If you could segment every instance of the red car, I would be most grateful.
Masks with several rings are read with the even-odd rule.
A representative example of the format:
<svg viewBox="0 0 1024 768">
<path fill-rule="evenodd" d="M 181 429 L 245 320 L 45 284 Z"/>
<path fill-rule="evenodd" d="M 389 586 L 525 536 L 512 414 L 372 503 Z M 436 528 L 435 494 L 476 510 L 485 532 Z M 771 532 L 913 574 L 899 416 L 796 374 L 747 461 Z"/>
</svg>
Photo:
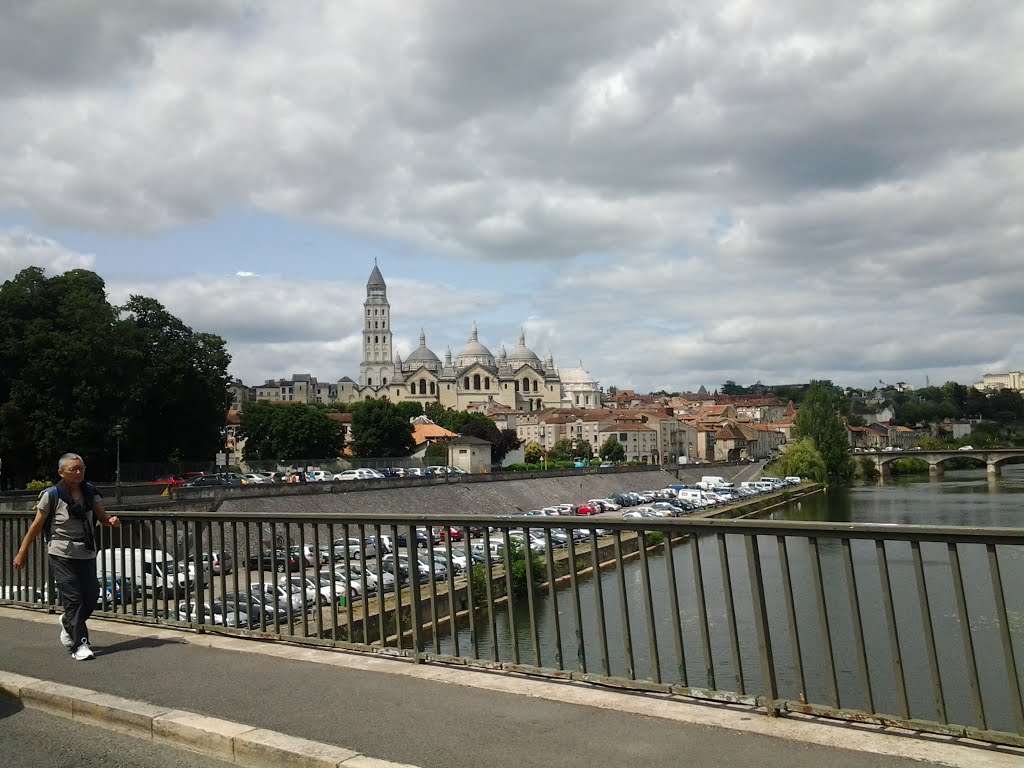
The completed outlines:
<svg viewBox="0 0 1024 768">
<path fill-rule="evenodd" d="M 598 510 L 592 505 L 588 504 L 585 504 L 578 506 L 576 511 L 577 515 L 593 515 L 598 514 Z"/>
<path fill-rule="evenodd" d="M 159 478 L 148 481 L 148 484 L 156 485 L 174 488 L 180 487 L 186 483 L 186 479 L 180 476 L 169 476 L 165 478 Z"/>
<path fill-rule="evenodd" d="M 443 541 L 447 538 L 449 538 L 453 541 L 462 541 L 464 537 L 461 529 L 455 527 L 443 526 L 435 526 L 433 530 L 433 538 L 438 541 Z"/>
</svg>

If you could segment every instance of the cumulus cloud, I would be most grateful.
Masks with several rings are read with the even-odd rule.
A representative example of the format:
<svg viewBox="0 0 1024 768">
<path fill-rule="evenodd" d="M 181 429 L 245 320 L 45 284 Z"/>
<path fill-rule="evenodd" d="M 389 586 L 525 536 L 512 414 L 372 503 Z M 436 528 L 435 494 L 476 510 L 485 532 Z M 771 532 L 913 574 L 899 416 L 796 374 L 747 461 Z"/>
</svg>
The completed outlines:
<svg viewBox="0 0 1024 768">
<path fill-rule="evenodd" d="M 297 5 L 228 1 L 147 2 L 128 9 L 79 2 L 73 14 L 41 2 L 20 4 L 0 22 L 0 210 L 30 215 L 41 230 L 82 228 L 107 235 L 152 237 L 229 210 L 253 210 L 398 245 L 452 266 L 444 271 L 451 284 L 403 284 L 399 275 L 388 275 L 394 310 L 406 312 L 398 346 L 409 352 L 423 324 L 438 353 L 464 344 L 463 329 L 474 318 L 489 323 L 487 344 L 514 346 L 521 323 L 530 329 L 531 347 L 584 363 L 606 383 L 640 388 L 715 385 L 725 379 L 797 380 L 826 374 L 856 384 L 896 371 L 900 379 L 955 375 L 968 380 L 982 368 L 1021 365 L 1014 328 L 1020 326 L 1024 289 L 1020 211 L 1024 210 L 1024 8 L 1009 0 L 898 5 L 790 1 L 493 3 L 311 0 Z M 282 356 L 279 370 L 298 362 L 302 350 L 353 373 L 358 360 L 361 282 L 305 280 L 243 273 L 231 277 L 183 277 L 143 287 L 239 345 L 236 361 Z M 537 277 L 513 312 L 488 319 L 485 311 L 510 302 L 501 284 L 469 289 L 449 276 L 462 264 L 517 265 Z"/>
<path fill-rule="evenodd" d="M 22 227 L 15 227 L 4 231 L 0 230 L 0 281 L 10 279 L 23 269 L 31 266 L 42 267 L 50 276 L 78 268 L 91 269 L 95 262 L 95 255 L 76 253 L 52 239 L 33 233 Z"/>
</svg>

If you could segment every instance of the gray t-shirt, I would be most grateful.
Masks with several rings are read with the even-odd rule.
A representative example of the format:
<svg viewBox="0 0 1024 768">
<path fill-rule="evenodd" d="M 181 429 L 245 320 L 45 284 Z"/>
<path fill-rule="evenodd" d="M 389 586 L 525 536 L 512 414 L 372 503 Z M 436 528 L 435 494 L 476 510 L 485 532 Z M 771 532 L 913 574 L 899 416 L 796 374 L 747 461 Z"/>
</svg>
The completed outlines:
<svg viewBox="0 0 1024 768">
<path fill-rule="evenodd" d="M 51 528 L 51 537 L 47 547 L 47 554 L 72 559 L 91 559 L 96 557 L 96 550 L 88 546 L 89 539 L 95 540 L 95 533 L 92 529 L 95 525 L 95 518 L 92 508 L 85 511 L 87 522 L 71 516 L 68 506 L 59 496 L 56 487 L 45 489 L 40 495 L 35 508 L 47 515 L 54 515 Z M 94 536 L 88 537 L 85 528 L 87 523 Z M 94 496 L 99 498 L 98 490 Z"/>
</svg>

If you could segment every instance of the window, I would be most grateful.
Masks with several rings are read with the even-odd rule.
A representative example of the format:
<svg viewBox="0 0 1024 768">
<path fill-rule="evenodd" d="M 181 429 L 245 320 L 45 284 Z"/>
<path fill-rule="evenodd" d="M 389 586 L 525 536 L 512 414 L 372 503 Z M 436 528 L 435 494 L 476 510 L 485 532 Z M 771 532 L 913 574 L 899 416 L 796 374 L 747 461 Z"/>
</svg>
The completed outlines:
<svg viewBox="0 0 1024 768">
<path fill-rule="evenodd" d="M 491 385 L 490 382 L 490 378 L 486 377 L 484 381 L 484 388 L 488 390 L 489 390 Z"/>
<path fill-rule="evenodd" d="M 518 393 L 520 391 L 520 387 L 517 379 L 514 383 L 514 391 Z M 506 387 L 507 389 L 507 385 L 506 383 Z"/>
<path fill-rule="evenodd" d="M 371 313 L 370 309 L 368 309 L 367 308 L 366 313 L 368 317 L 372 314 Z"/>
<path fill-rule="evenodd" d="M 528 377 L 523 377 L 523 391 L 529 391 L 529 381 Z"/>
<path fill-rule="evenodd" d="M 533 391 L 534 393 L 538 392 L 538 383 L 535 379 L 533 382 Z"/>
<path fill-rule="evenodd" d="M 374 343 L 377 344 L 379 343 L 379 336 L 374 336 Z"/>
<path fill-rule="evenodd" d="M 436 386 L 434 382 L 430 382 L 429 387 L 430 394 L 432 395 L 436 394 Z"/>
<path fill-rule="evenodd" d="M 367 386 L 371 386 L 372 384 L 372 378 L 367 377 Z"/>
<path fill-rule="evenodd" d="M 473 390 L 481 390 L 481 378 L 479 374 L 474 374 L 473 379 Z"/>
<path fill-rule="evenodd" d="M 623 443 L 625 443 L 628 437 L 627 433 L 619 433 L 618 438 L 618 442 Z"/>
<path fill-rule="evenodd" d="M 470 387 L 470 380 L 468 376 L 466 376 L 464 380 L 464 389 L 469 391 Z"/>
<path fill-rule="evenodd" d="M 384 379 L 383 377 L 382 385 L 385 386 L 386 386 L 388 382 L 386 376 Z"/>
<path fill-rule="evenodd" d="M 419 394 L 423 395 L 426 394 L 426 380 L 421 378 L 419 382 Z"/>
<path fill-rule="evenodd" d="M 409 388 L 411 396 L 416 394 L 416 388 L 415 384 L 411 384 Z"/>
</svg>

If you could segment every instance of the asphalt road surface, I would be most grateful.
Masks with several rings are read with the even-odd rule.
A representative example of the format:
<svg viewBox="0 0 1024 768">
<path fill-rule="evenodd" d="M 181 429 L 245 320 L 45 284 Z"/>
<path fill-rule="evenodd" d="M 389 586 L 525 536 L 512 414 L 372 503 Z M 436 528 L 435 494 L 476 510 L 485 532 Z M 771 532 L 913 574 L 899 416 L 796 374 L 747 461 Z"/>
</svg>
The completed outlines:
<svg viewBox="0 0 1024 768">
<path fill-rule="evenodd" d="M 208 757 L 123 734 L 113 732 L 23 707 L 17 700 L 0 695 L 0 744 L 2 748 L 1 764 L 21 768 L 223 768 L 227 763 Z"/>
</svg>

